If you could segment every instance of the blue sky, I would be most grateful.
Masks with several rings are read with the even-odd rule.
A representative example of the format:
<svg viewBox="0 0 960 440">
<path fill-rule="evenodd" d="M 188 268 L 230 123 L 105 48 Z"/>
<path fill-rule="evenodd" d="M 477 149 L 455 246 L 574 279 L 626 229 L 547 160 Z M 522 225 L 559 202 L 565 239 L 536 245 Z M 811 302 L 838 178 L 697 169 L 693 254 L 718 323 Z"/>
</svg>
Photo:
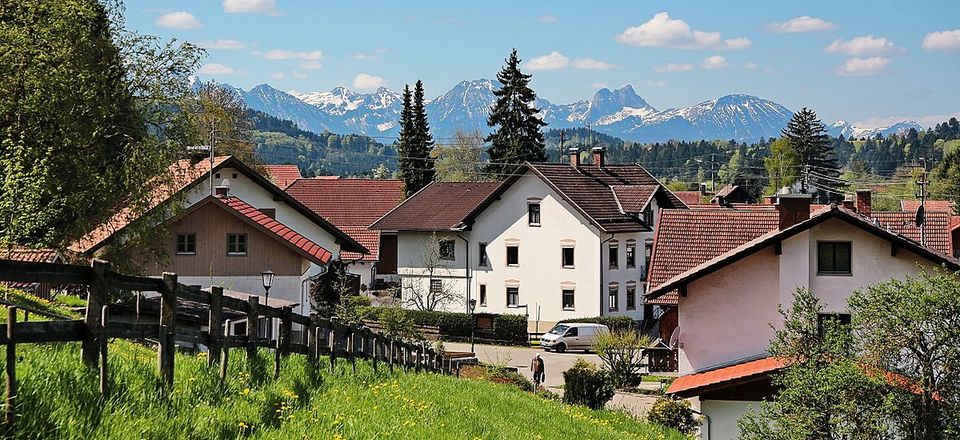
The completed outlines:
<svg viewBox="0 0 960 440">
<path fill-rule="evenodd" d="M 840 118 L 874 126 L 893 120 L 914 119 L 926 125 L 960 113 L 960 5 L 954 0 L 913 2 L 767 1 L 628 1 L 588 2 L 558 1 L 443 1 L 127 0 L 127 25 L 144 33 L 190 41 L 209 47 L 202 76 L 247 89 L 262 83 L 300 92 L 328 90 L 339 85 L 362 91 L 383 85 L 396 90 L 421 78 L 430 97 L 439 95 L 463 79 L 493 78 L 511 49 L 517 47 L 539 95 L 557 104 L 590 98 L 598 88 L 631 84 L 656 109 L 687 106 L 726 94 L 746 93 L 773 100 L 795 110 L 807 105 L 817 111 L 826 123 Z"/>
</svg>

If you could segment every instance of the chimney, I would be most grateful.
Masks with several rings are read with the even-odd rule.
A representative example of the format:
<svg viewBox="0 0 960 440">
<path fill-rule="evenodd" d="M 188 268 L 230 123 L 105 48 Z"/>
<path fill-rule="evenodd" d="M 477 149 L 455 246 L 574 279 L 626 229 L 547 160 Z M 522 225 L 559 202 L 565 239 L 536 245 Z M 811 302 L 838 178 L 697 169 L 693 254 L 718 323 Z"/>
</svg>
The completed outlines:
<svg viewBox="0 0 960 440">
<path fill-rule="evenodd" d="M 871 190 L 867 189 L 868 190 L 856 190 L 856 208 L 857 212 L 867 217 L 871 217 L 872 213 L 872 203 Z"/>
<path fill-rule="evenodd" d="M 777 203 L 778 196 L 774 195 L 770 196 L 768 196 L 763 198 L 763 204 L 768 205 L 776 205 Z"/>
<path fill-rule="evenodd" d="M 230 183 L 228 179 L 224 179 L 220 185 L 215 186 L 215 195 L 219 197 L 228 197 L 229 195 Z"/>
<path fill-rule="evenodd" d="M 846 199 L 842 201 L 842 207 L 845 209 L 852 211 L 856 211 L 856 209 L 855 202 L 852 200 L 848 200 Z"/>
<path fill-rule="evenodd" d="M 593 163 L 599 167 L 603 167 L 605 164 L 605 153 L 606 147 L 593 147 L 592 149 Z"/>
<path fill-rule="evenodd" d="M 580 150 L 576 147 L 572 147 L 568 149 L 570 165 L 574 167 L 580 167 Z"/>
<path fill-rule="evenodd" d="M 776 207 L 779 214 L 779 229 L 782 230 L 808 219 L 810 216 L 811 194 L 783 194 L 778 196 Z"/>
</svg>

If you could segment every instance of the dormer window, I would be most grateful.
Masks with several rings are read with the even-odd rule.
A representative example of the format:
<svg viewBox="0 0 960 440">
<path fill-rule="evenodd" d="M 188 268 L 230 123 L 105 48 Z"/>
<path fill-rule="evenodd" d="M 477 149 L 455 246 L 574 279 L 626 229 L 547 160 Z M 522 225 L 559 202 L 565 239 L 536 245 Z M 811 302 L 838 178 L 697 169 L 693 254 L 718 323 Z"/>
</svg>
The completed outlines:
<svg viewBox="0 0 960 440">
<path fill-rule="evenodd" d="M 652 208 L 648 206 L 642 213 L 642 220 L 647 226 L 654 227 L 654 212 Z"/>
</svg>

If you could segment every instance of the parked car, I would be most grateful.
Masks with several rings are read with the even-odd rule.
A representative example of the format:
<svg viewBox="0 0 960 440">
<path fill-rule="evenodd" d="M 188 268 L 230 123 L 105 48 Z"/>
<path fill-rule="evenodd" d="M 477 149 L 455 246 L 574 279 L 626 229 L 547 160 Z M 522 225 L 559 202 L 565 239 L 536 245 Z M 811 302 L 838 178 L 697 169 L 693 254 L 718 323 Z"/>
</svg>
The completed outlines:
<svg viewBox="0 0 960 440">
<path fill-rule="evenodd" d="M 553 350 L 557 352 L 563 352 L 567 350 L 582 350 L 585 352 L 592 350 L 598 334 L 609 331 L 608 327 L 602 324 L 584 323 L 563 323 L 555 326 L 541 337 L 541 347 L 548 351 Z"/>
</svg>

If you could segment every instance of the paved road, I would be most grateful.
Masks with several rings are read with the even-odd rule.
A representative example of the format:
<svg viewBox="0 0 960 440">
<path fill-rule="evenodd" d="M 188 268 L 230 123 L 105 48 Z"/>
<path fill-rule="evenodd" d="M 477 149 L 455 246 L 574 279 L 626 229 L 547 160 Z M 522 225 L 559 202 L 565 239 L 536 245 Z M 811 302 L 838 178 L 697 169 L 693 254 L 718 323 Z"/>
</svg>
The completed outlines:
<svg viewBox="0 0 960 440">
<path fill-rule="evenodd" d="M 521 374 L 532 380 L 532 375 L 529 368 L 530 362 L 535 354 L 540 354 L 544 361 L 546 374 L 545 385 L 553 391 L 562 395 L 563 389 L 558 387 L 564 383 L 562 373 L 571 367 L 578 357 L 599 366 L 603 363 L 596 354 L 591 353 L 585 354 L 581 352 L 568 352 L 562 353 L 548 352 L 538 348 L 486 345 L 477 344 L 475 350 L 478 360 L 484 363 L 517 367 Z M 609 404 L 607 408 L 623 408 L 638 416 L 644 416 L 654 401 L 655 396 L 627 394 L 618 392 Z M 470 344 L 448 342 L 444 344 L 447 350 L 469 352 Z M 655 383 L 645 383 L 650 387 L 657 388 Z"/>
</svg>

